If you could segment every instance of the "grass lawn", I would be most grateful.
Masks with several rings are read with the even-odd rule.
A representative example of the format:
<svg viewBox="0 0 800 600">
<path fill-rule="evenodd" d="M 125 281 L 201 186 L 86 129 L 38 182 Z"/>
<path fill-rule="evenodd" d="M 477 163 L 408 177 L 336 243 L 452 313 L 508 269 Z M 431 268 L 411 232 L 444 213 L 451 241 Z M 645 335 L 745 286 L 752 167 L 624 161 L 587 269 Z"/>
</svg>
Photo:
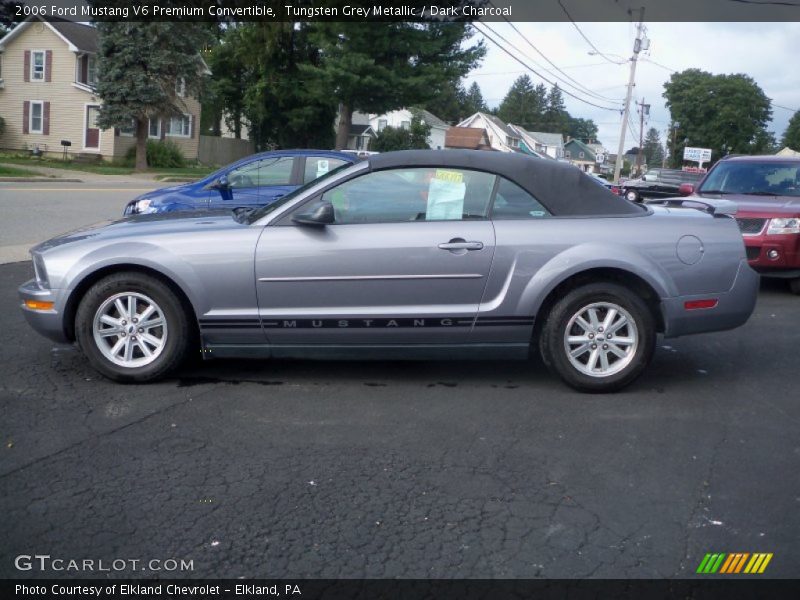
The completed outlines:
<svg viewBox="0 0 800 600">
<path fill-rule="evenodd" d="M 93 164 L 87 164 L 48 158 L 28 158 L 17 155 L 8 155 L 0 154 L 0 162 L 33 167 L 37 166 L 87 172 L 104 175 L 126 175 L 134 173 L 134 168 L 105 163 Z M 214 171 L 215 167 L 196 166 L 198 167 L 170 168 L 156 168 L 148 170 L 148 172 L 157 173 L 166 177 L 171 176 L 193 178 L 201 178 Z M 28 172 L 23 175 L 37 174 Z"/>
<path fill-rule="evenodd" d="M 42 176 L 42 174 L 36 171 L 31 170 L 22 168 L 10 167 L 4 165 L 0 165 L 0 177 L 23 177 Z"/>
</svg>

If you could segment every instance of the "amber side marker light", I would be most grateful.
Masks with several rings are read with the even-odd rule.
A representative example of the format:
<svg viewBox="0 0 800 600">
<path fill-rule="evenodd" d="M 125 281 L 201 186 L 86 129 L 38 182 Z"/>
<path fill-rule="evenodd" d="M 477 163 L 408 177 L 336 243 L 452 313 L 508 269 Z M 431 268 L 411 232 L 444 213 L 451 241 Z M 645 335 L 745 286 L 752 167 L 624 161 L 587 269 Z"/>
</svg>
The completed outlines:
<svg viewBox="0 0 800 600">
<path fill-rule="evenodd" d="M 48 301 L 29 300 L 25 300 L 24 303 L 26 307 L 32 310 L 50 310 L 54 307 L 54 302 Z"/>
<path fill-rule="evenodd" d="M 704 299 L 700 300 L 685 301 L 684 306 L 685 310 L 708 309 L 716 307 L 718 303 L 718 299 Z"/>
</svg>

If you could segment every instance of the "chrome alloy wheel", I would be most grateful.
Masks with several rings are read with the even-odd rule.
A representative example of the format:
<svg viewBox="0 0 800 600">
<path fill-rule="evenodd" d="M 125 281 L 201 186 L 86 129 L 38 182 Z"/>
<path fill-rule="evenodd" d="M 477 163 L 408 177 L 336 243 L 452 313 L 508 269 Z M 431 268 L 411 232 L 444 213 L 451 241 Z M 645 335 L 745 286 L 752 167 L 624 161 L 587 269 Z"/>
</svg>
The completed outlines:
<svg viewBox="0 0 800 600">
<path fill-rule="evenodd" d="M 145 366 L 153 362 L 164 349 L 168 334 L 168 329 L 163 310 L 150 298 L 138 292 L 123 292 L 110 297 L 102 303 L 96 312 L 93 321 L 93 332 L 94 340 L 104 357 L 119 366 L 132 368 Z"/>
<path fill-rule="evenodd" d="M 630 364 L 636 353 L 639 337 L 636 325 L 631 315 L 619 305 L 609 302 L 596 302 L 579 309 L 570 319 L 564 332 L 564 349 L 573 367 L 583 374 L 593 377 L 608 377 L 621 371 Z"/>
</svg>

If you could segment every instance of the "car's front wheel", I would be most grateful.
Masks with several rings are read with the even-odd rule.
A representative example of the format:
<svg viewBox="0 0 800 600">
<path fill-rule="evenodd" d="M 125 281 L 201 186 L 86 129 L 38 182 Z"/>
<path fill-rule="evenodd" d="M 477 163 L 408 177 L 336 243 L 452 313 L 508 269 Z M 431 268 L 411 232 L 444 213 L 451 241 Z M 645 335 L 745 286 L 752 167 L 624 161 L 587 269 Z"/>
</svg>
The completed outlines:
<svg viewBox="0 0 800 600">
<path fill-rule="evenodd" d="M 639 193 L 635 190 L 628 190 L 625 194 L 626 199 L 630 201 L 631 202 L 639 202 L 641 199 Z"/>
<path fill-rule="evenodd" d="M 553 306 L 541 331 L 540 350 L 545 364 L 566 383 L 576 389 L 588 392 L 610 392 L 618 390 L 629 384 L 643 372 L 653 356 L 657 334 L 655 321 L 648 307 L 640 297 L 621 285 L 604 283 L 592 283 L 573 289 Z"/>
<path fill-rule="evenodd" d="M 77 310 L 75 324 L 77 342 L 93 367 L 108 378 L 118 381 L 143 382 L 159 378 L 177 366 L 184 358 L 190 337 L 189 323 L 180 301 L 168 286 L 157 279 L 141 273 L 128 272 L 108 276 L 95 283 L 84 295 Z"/>
</svg>

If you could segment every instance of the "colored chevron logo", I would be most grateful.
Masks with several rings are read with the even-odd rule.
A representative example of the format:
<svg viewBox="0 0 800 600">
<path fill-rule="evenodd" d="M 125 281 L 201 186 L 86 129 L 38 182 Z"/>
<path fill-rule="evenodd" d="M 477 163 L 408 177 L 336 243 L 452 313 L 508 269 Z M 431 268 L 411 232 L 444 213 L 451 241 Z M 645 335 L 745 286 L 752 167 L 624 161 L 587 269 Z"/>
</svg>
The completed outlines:
<svg viewBox="0 0 800 600">
<path fill-rule="evenodd" d="M 707 553 L 696 570 L 697 574 L 759 574 L 763 573 L 773 556 L 774 553 Z"/>
</svg>

